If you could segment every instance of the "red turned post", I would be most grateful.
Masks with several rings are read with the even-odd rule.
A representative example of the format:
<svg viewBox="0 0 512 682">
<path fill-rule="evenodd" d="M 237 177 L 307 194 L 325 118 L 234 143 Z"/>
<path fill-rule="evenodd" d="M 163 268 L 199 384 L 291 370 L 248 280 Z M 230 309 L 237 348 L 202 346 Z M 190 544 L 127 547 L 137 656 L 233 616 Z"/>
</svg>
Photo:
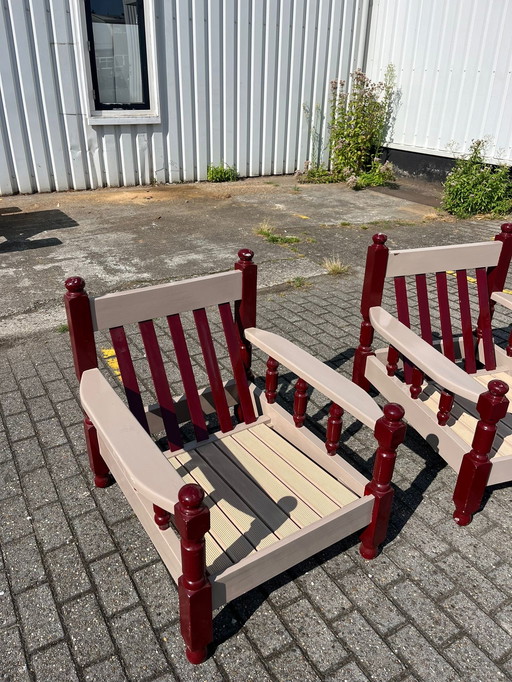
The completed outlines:
<svg viewBox="0 0 512 682">
<path fill-rule="evenodd" d="M 373 243 L 368 247 L 360 311 L 363 318 L 360 331 L 360 343 L 355 353 L 352 380 L 364 389 L 369 391 L 370 385 L 365 376 L 365 369 L 367 357 L 373 354 L 372 346 L 374 331 L 369 318 L 370 307 L 381 306 L 389 250 L 385 244 L 387 238 L 386 234 L 378 233 L 373 236 Z"/>
<path fill-rule="evenodd" d="M 345 411 L 339 405 L 332 403 L 329 411 L 329 415 L 326 432 L 326 442 L 325 444 L 328 454 L 332 456 L 336 454 L 338 448 L 341 435 L 342 425 L 342 417 Z"/>
<path fill-rule="evenodd" d="M 453 496 L 455 507 L 453 517 L 458 525 L 464 526 L 471 522 L 473 514 L 479 510 L 488 481 L 492 466 L 489 456 L 497 430 L 497 422 L 506 416 L 509 402 L 505 395 L 509 389 L 507 383 L 497 380 L 489 381 L 487 392 L 481 394 L 477 403 L 477 409 L 481 418 L 477 424 L 470 452 L 464 455 L 458 476 Z"/>
<path fill-rule="evenodd" d="M 277 394 L 278 373 L 277 369 L 278 369 L 279 364 L 276 360 L 271 357 L 269 357 L 266 364 L 267 368 L 266 374 L 265 389 L 265 395 L 268 403 L 272 405 L 275 401 Z"/>
<path fill-rule="evenodd" d="M 453 408 L 454 398 L 453 394 L 452 394 L 447 391 L 442 391 L 440 395 L 439 402 L 439 410 L 437 414 L 438 425 L 444 426 L 447 424 L 450 417 L 452 408 Z"/>
<path fill-rule="evenodd" d="M 388 350 L 386 367 L 388 376 L 394 376 L 398 369 L 399 353 L 393 346 L 389 346 Z"/>
<path fill-rule="evenodd" d="M 390 485 L 395 463 L 397 446 L 403 442 L 406 430 L 406 426 L 402 420 L 405 411 L 399 404 L 389 403 L 383 408 L 384 416 L 377 420 L 374 433 L 379 444 L 376 453 L 372 479 L 365 488 L 365 495 L 373 495 L 375 498 L 371 522 L 361 535 L 360 554 L 366 559 L 372 559 L 377 555 L 379 546 L 385 539 L 387 532 L 393 497 L 393 489 Z"/>
<path fill-rule="evenodd" d="M 306 412 L 308 398 L 307 394 L 308 384 L 302 379 L 299 377 L 295 385 L 293 412 L 293 419 L 296 426 L 298 428 L 302 427 L 304 423 Z"/>
<path fill-rule="evenodd" d="M 424 376 L 422 371 L 418 367 L 413 367 L 412 372 L 412 379 L 410 388 L 410 392 L 412 399 L 417 399 L 422 392 L 422 388 Z"/>
<path fill-rule="evenodd" d="M 492 293 L 503 290 L 512 257 L 512 223 L 505 223 L 501 225 L 500 232 L 495 237 L 495 241 L 501 241 L 503 245 L 501 251 L 498 263 L 495 268 L 489 268 L 488 275 L 488 292 L 490 297 Z M 491 319 L 494 311 L 495 303 L 491 298 L 490 302 L 491 314 Z"/>
<path fill-rule="evenodd" d="M 512 331 L 511 331 L 509 336 L 507 345 L 506 350 L 507 356 L 512 357 Z"/>
<path fill-rule="evenodd" d="M 97 359 L 96 350 L 89 298 L 85 290 L 85 281 L 80 277 L 70 277 L 65 282 L 66 291 L 64 299 L 76 375 L 79 381 L 84 371 L 97 367 Z M 95 427 L 86 414 L 84 420 L 84 430 L 90 466 L 93 474 L 96 487 L 104 488 L 112 483 L 113 479 L 106 464 L 101 456 Z"/>
<path fill-rule="evenodd" d="M 175 524 L 181 539 L 181 548 L 182 574 L 178 582 L 181 633 L 186 645 L 186 656 L 191 663 L 197 664 L 203 662 L 207 656 L 207 646 L 213 638 L 211 585 L 208 580 L 206 571 L 205 536 L 210 527 L 210 516 L 208 508 L 203 504 L 204 494 L 200 486 L 193 484 L 187 484 L 180 489 L 177 502 L 174 508 Z"/>
<path fill-rule="evenodd" d="M 251 367 L 252 353 L 252 347 L 249 341 L 245 337 L 244 330 L 256 326 L 256 306 L 257 284 L 257 266 L 253 261 L 254 253 L 252 250 L 243 248 L 238 251 L 239 260 L 235 263 L 234 268 L 242 272 L 242 297 L 240 301 L 235 304 L 235 319 L 239 330 L 241 341 L 241 354 L 247 377 L 251 382 L 254 377 Z"/>
<path fill-rule="evenodd" d="M 154 521 L 161 531 L 167 530 L 170 524 L 171 516 L 169 512 L 155 504 L 153 505 L 154 517 Z"/>
</svg>

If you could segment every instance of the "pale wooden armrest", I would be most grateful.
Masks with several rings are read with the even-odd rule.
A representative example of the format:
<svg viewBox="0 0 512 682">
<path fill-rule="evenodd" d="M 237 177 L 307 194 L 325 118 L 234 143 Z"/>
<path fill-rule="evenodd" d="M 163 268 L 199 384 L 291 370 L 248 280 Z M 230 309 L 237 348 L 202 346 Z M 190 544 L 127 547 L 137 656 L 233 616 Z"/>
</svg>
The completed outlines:
<svg viewBox="0 0 512 682">
<path fill-rule="evenodd" d="M 490 297 L 496 302 L 511 310 L 512 310 L 512 295 L 502 292 L 494 292 Z"/>
<path fill-rule="evenodd" d="M 374 429 L 376 420 L 382 416 L 382 412 L 373 399 L 361 388 L 291 342 L 273 333 L 256 328 L 248 328 L 245 333 L 247 339 L 278 362 L 291 370 L 305 381 L 370 428 Z"/>
<path fill-rule="evenodd" d="M 371 324 L 389 343 L 426 374 L 443 387 L 453 393 L 476 403 L 482 391 L 482 385 L 436 350 L 415 333 L 391 315 L 381 307 L 372 307 L 369 312 Z"/>
<path fill-rule="evenodd" d="M 168 511 L 173 512 L 173 506 L 178 500 L 178 491 L 185 484 L 178 473 L 170 466 L 164 455 L 97 369 L 91 369 L 83 373 L 80 385 L 80 397 L 84 409 L 112 454 L 120 464 L 134 487 L 150 501 Z"/>
</svg>

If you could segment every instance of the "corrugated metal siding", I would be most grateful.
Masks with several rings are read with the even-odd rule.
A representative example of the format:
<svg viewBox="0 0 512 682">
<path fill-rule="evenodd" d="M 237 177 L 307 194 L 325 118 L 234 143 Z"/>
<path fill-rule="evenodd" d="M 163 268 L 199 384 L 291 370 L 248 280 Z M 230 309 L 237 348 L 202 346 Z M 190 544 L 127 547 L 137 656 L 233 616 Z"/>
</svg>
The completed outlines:
<svg viewBox="0 0 512 682">
<path fill-rule="evenodd" d="M 394 64 L 401 97 L 390 146 L 419 152 L 452 156 L 452 150 L 467 152 L 473 139 L 489 138 L 487 154 L 491 160 L 512 164 L 512 43 L 509 36 L 512 23 L 512 1 L 501 0 L 374 0 L 371 15 L 366 67 L 367 74 L 374 80 L 381 80 L 388 64 Z"/>
<path fill-rule="evenodd" d="M 366 0 L 155 0 L 157 65 L 161 124 L 88 126 L 82 84 L 83 79 L 72 27 L 69 0 L 0 0 L 0 194 L 88 188 L 206 179 L 207 165 L 234 164 L 242 176 L 290 173 L 301 167 L 311 154 L 311 136 L 302 105 L 327 110 L 330 80 L 338 78 L 346 79 L 355 64 L 359 48 L 357 36 L 365 32 L 356 29 L 365 20 Z"/>
</svg>

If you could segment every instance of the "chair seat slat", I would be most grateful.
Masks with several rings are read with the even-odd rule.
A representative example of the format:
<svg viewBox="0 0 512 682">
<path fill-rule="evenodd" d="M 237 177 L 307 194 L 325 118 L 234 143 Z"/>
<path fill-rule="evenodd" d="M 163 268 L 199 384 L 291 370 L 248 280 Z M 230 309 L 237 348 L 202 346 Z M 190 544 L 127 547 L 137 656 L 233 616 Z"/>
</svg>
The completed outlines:
<svg viewBox="0 0 512 682">
<path fill-rule="evenodd" d="M 466 270 L 457 270 L 456 274 L 459 297 L 459 302 L 464 351 L 465 369 L 467 373 L 472 374 L 476 372 L 475 339 L 471 318 L 469 295 L 468 287 L 467 274 Z"/>
</svg>

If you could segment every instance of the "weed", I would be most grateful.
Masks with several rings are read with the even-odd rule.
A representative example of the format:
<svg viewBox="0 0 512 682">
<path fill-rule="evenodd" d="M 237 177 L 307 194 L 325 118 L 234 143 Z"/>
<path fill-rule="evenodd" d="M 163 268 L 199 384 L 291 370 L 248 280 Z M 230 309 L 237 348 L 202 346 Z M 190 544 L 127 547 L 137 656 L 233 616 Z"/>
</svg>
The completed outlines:
<svg viewBox="0 0 512 682">
<path fill-rule="evenodd" d="M 238 180 L 239 176 L 235 166 L 229 166 L 225 164 L 216 166 L 212 165 L 208 166 L 207 171 L 207 181 L 212 182 L 232 182 Z"/>
<path fill-rule="evenodd" d="M 260 225 L 256 230 L 256 234 L 264 238 L 266 242 L 277 244 L 291 244 L 298 243 L 301 241 L 299 237 L 293 236 L 281 235 L 276 233 L 274 227 L 270 225 L 267 221 L 263 221 Z"/>
<path fill-rule="evenodd" d="M 485 163 L 484 156 L 486 145 L 485 140 L 474 140 L 471 145 L 469 155 L 456 160 L 454 168 L 447 177 L 444 187 L 442 206 L 445 210 L 459 218 L 465 218 L 478 214 L 505 215 L 512 210 L 512 183 L 510 175 L 510 170 L 505 164 L 495 167 Z"/>
<path fill-rule="evenodd" d="M 300 288 L 304 287 L 311 286 L 311 282 L 304 277 L 300 276 L 295 277 L 295 278 L 288 280 L 288 283 L 295 288 Z"/>
<path fill-rule="evenodd" d="M 269 185 L 275 186 L 279 186 L 279 183 L 275 181 L 265 181 L 264 184 Z"/>
<path fill-rule="evenodd" d="M 56 332 L 59 333 L 65 333 L 69 331 L 69 328 L 67 324 L 61 324 L 56 327 Z"/>
<path fill-rule="evenodd" d="M 295 185 L 292 187 L 292 191 L 297 192 L 301 192 L 301 188 L 297 185 Z"/>
<path fill-rule="evenodd" d="M 335 276 L 346 274 L 349 270 L 349 266 L 343 264 L 339 257 L 334 257 L 329 258 L 325 258 L 323 262 L 323 266 L 327 270 L 328 274 Z"/>
<path fill-rule="evenodd" d="M 338 223 L 340 227 L 346 226 L 351 226 L 351 222 L 345 221 L 341 221 Z"/>
</svg>

